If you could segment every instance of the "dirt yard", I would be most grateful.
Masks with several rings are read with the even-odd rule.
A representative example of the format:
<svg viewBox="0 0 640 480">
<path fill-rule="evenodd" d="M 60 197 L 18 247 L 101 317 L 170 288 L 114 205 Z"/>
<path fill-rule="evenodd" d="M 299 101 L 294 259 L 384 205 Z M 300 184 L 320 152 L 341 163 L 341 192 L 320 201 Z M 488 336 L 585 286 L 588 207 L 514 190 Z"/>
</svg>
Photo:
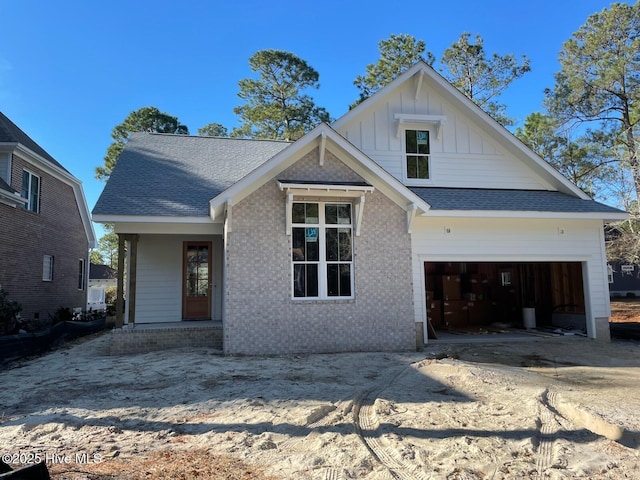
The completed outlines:
<svg viewBox="0 0 640 480">
<path fill-rule="evenodd" d="M 620 323 L 633 322 L 640 323 L 640 299 L 615 299 L 611 301 L 611 312 L 610 323 Z"/>
<path fill-rule="evenodd" d="M 365 353 L 258 358 L 218 356 L 206 349 L 179 350 L 115 357 L 104 355 L 108 333 L 76 343 L 39 358 L 13 363 L 0 374 L 0 448 L 3 460 L 13 465 L 45 460 L 56 480 L 193 479 L 479 479 L 614 479 L 637 478 L 640 465 L 640 342 L 604 344 L 578 337 L 554 338 L 536 342 L 432 346 L 418 353 Z"/>
</svg>

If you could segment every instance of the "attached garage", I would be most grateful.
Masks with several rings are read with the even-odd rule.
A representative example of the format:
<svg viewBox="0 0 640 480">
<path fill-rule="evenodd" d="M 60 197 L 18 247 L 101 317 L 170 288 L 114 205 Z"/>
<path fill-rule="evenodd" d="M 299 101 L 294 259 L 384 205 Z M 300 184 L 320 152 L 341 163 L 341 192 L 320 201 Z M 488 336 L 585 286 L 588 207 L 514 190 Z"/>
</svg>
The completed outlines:
<svg viewBox="0 0 640 480">
<path fill-rule="evenodd" d="M 550 330 L 562 329 L 587 334 L 585 295 L 585 287 L 582 262 L 423 262 L 426 309 L 427 317 L 434 329 L 458 333 L 489 333 L 512 328 L 536 328 Z"/>
</svg>

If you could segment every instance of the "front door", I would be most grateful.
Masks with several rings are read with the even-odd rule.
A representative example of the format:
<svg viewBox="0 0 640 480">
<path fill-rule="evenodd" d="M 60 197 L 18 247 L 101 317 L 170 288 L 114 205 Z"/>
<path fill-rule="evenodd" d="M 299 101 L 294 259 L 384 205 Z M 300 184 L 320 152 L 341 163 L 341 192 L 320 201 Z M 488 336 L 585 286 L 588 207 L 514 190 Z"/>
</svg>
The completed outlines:
<svg viewBox="0 0 640 480">
<path fill-rule="evenodd" d="M 182 315 L 183 319 L 211 319 L 211 307 L 212 281 L 211 272 L 212 268 L 211 259 L 211 242 L 184 242 L 183 252 L 183 308 Z"/>
</svg>

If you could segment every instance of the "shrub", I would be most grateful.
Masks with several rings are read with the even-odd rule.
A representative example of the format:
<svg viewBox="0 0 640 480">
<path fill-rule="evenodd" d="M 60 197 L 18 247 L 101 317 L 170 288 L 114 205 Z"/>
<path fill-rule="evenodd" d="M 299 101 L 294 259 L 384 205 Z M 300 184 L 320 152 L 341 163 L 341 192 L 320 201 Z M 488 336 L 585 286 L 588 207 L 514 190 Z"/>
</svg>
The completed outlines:
<svg viewBox="0 0 640 480">
<path fill-rule="evenodd" d="M 19 327 L 18 314 L 22 309 L 21 305 L 17 302 L 9 300 L 8 295 L 4 290 L 0 288 L 0 334 L 10 334 L 17 333 Z"/>
<path fill-rule="evenodd" d="M 636 298 L 636 294 L 633 292 L 627 292 L 626 295 L 627 298 Z"/>
<path fill-rule="evenodd" d="M 61 322 L 73 320 L 74 316 L 73 311 L 68 307 L 59 307 L 54 313 L 53 315 L 50 315 L 52 325 L 54 325 Z"/>
</svg>

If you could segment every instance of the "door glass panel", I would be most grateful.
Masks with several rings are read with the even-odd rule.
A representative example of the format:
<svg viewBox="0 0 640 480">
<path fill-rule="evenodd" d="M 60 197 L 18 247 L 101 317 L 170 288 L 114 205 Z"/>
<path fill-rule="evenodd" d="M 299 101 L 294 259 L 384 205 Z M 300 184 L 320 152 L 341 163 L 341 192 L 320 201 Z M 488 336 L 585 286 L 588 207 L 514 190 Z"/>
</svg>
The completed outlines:
<svg viewBox="0 0 640 480">
<path fill-rule="evenodd" d="M 208 279 L 209 269 L 209 251 L 207 246 L 189 246 L 187 249 L 187 263 L 186 270 L 187 274 L 186 283 L 186 291 L 188 296 L 207 296 L 208 292 L 209 278 Z"/>
</svg>

